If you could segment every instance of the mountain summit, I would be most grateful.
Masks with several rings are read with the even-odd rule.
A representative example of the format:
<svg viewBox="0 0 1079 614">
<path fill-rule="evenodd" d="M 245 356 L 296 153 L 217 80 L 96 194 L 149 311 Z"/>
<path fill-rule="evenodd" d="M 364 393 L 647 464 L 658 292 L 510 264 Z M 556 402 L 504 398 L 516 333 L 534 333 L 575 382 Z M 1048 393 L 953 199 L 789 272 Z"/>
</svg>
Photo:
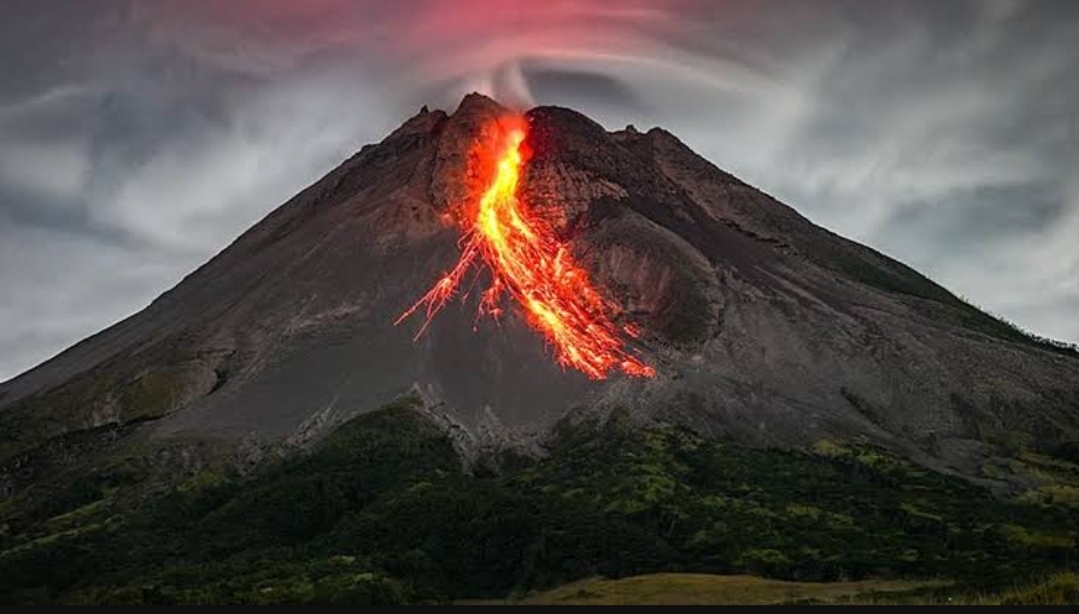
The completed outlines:
<svg viewBox="0 0 1079 614">
<path fill-rule="evenodd" d="M 533 442 L 563 418 L 626 412 L 635 423 L 673 422 L 710 436 L 753 445 L 802 446 L 829 439 L 879 444 L 927 464 L 973 477 L 1005 446 L 1041 449 L 1076 439 L 1079 432 L 1079 357 L 1041 342 L 973 308 L 910 268 L 814 225 L 792 209 L 713 166 L 664 130 L 610 132 L 572 109 L 540 106 L 525 113 L 527 158 L 516 191 L 609 308 L 605 314 L 629 352 L 655 375 L 633 378 L 616 370 L 599 379 L 558 361 L 559 352 L 512 296 L 499 296 L 499 318 L 478 317 L 484 292 L 499 276 L 479 267 L 465 273 L 454 293 L 419 336 L 423 316 L 393 323 L 462 258 L 462 216 L 477 200 L 476 148 L 492 124 L 513 113 L 488 98 L 472 93 L 453 114 L 424 109 L 377 145 L 370 145 L 279 208 L 146 309 L 0 387 L 0 464 L 79 433 L 108 427 L 117 437 L 162 442 L 192 438 L 239 441 L 303 441 L 319 437 L 353 416 L 414 393 L 467 443 Z"/>
</svg>

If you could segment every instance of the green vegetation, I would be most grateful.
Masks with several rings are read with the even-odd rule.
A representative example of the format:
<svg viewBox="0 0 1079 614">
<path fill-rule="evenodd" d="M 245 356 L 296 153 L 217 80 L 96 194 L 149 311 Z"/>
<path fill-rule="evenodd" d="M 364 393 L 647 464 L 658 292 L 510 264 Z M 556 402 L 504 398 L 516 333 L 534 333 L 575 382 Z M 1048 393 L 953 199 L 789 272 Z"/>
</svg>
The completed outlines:
<svg viewBox="0 0 1079 614">
<path fill-rule="evenodd" d="M 486 459 L 469 473 L 444 434 L 405 401 L 346 423 L 309 454 L 284 460 L 247 477 L 213 467 L 166 488 L 138 486 L 146 473 L 132 460 L 64 474 L 0 505 L 0 603 L 407 603 L 524 597 L 588 578 L 623 578 L 663 572 L 750 575 L 797 583 L 798 589 L 762 580 L 724 579 L 725 586 L 704 591 L 718 599 L 734 588 L 767 600 L 832 600 L 891 590 L 938 590 L 924 581 L 947 582 L 953 594 L 984 595 L 1001 586 L 1020 586 L 1075 567 L 1079 509 L 1036 502 L 1004 501 L 967 482 L 919 468 L 878 449 L 829 443 L 807 452 L 752 449 L 710 441 L 676 427 L 628 428 L 617 414 L 607 424 L 563 425 L 552 439 L 548 457 L 537 461 L 508 454 Z M 664 593 L 646 581 L 599 583 L 622 595 Z M 686 577 L 664 576 L 671 591 L 688 591 Z M 591 583 L 566 590 L 604 595 Z"/>
<path fill-rule="evenodd" d="M 538 605 L 787 605 L 795 604 L 842 605 L 1079 605 L 1079 574 L 1062 573 L 1045 580 L 1021 586 L 1009 586 L 993 592 L 973 590 L 943 582 L 873 581 L 818 583 L 800 583 L 771 580 L 750 576 L 721 576 L 702 574 L 656 574 L 613 580 L 594 578 L 577 582 L 548 591 L 531 594 L 520 598 L 476 603 L 481 604 Z"/>
<path fill-rule="evenodd" d="M 1079 575 L 1072 573 L 1068 574 L 1058 574 L 1044 581 L 1025 586 L 1015 588 L 996 594 L 984 594 L 969 599 L 969 603 L 983 605 L 1079 605 Z"/>
<path fill-rule="evenodd" d="M 925 583 L 894 581 L 833 582 L 829 583 L 801 583 L 769 580 L 751 576 L 720 576 L 704 574 L 655 574 L 614 580 L 595 578 L 576 582 L 553 590 L 502 603 L 511 604 L 538 605 L 771 605 L 810 601 L 816 603 L 834 603 L 844 600 L 882 596 L 897 593 L 907 593 L 938 587 L 939 583 Z"/>
<path fill-rule="evenodd" d="M 1012 458 L 995 460 L 983 467 L 983 474 L 991 478 L 1030 483 L 1035 485 L 1019 496 L 1020 501 L 1030 505 L 1052 507 L 1066 507 L 1079 511 L 1079 466 L 1070 461 L 1039 454 L 1025 452 L 1016 455 Z"/>
</svg>

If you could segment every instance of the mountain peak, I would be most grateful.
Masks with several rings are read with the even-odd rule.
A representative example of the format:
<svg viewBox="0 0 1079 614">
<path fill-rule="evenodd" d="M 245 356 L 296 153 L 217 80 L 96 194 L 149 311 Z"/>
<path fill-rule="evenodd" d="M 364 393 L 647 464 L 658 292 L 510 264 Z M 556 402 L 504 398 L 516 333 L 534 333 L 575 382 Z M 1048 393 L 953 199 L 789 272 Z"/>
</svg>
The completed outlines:
<svg viewBox="0 0 1079 614">
<path fill-rule="evenodd" d="M 487 96 L 476 92 L 471 92 L 463 97 L 457 108 L 452 115 L 457 116 L 463 116 L 474 115 L 486 117 L 486 116 L 507 114 L 511 112 L 509 108 Z"/>
</svg>

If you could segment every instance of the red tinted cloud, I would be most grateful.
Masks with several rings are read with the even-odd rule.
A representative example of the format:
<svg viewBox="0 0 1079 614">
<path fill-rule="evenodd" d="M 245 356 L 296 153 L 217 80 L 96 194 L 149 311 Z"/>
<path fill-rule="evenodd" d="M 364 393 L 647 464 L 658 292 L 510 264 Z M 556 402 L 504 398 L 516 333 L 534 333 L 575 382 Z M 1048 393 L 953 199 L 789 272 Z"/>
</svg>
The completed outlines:
<svg viewBox="0 0 1079 614">
<path fill-rule="evenodd" d="M 410 2 L 356 2 L 348 0 L 236 0 L 226 3 L 168 1 L 143 5 L 148 24 L 160 29 L 162 23 L 176 24 L 168 32 L 176 41 L 202 55 L 249 70 L 272 70 L 291 67 L 312 57 L 341 59 L 381 68 L 415 88 L 434 83 L 457 83 L 460 89 L 475 89 L 517 102 L 529 99 L 527 85 L 517 72 L 520 61 L 535 61 L 565 64 L 592 62 L 677 63 L 670 41 L 677 39 L 681 30 L 692 26 L 692 14 L 714 4 L 690 0 L 648 1 L 556 0 L 540 2 L 533 0 L 418 0 Z"/>
</svg>

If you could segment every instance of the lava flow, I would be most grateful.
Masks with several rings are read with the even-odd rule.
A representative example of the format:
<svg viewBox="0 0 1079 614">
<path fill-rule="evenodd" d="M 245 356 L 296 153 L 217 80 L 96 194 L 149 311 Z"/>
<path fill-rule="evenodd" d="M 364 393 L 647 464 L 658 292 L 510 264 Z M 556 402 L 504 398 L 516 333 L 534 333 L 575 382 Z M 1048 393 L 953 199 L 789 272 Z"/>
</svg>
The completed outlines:
<svg viewBox="0 0 1079 614">
<path fill-rule="evenodd" d="M 481 295 L 479 312 L 497 318 L 501 313 L 500 303 L 503 293 L 509 294 L 522 308 L 530 326 L 540 332 L 553 348 L 559 365 L 577 369 L 593 379 L 604 379 L 612 370 L 619 369 L 630 376 L 653 377 L 656 371 L 626 351 L 623 337 L 608 315 L 614 307 L 592 284 L 585 270 L 574 261 L 569 247 L 557 238 L 551 225 L 534 214 L 517 193 L 522 168 L 525 162 L 524 143 L 527 125 L 523 118 L 501 121 L 494 131 L 499 137 L 493 176 L 463 228 L 462 253 L 455 267 L 447 273 L 414 305 L 398 318 L 397 325 L 421 309 L 425 309 L 426 321 L 417 336 L 421 336 L 431 320 L 452 297 L 467 272 L 479 261 L 491 270 L 492 284 Z M 626 327 L 625 335 L 634 336 L 633 329 Z"/>
</svg>

